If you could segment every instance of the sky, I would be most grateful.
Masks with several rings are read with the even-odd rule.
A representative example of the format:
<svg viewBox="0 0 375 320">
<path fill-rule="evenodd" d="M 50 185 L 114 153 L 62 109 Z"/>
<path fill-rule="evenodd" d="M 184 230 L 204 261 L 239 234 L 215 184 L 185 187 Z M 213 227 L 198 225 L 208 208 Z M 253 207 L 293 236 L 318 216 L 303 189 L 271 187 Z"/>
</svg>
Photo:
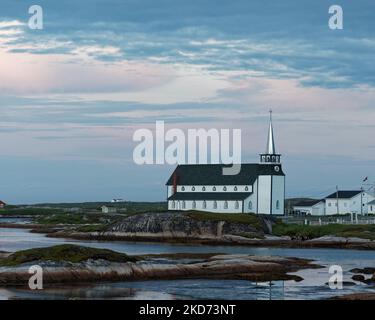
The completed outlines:
<svg viewBox="0 0 375 320">
<path fill-rule="evenodd" d="M 375 181 L 375 143 L 374 137 L 375 115 L 375 4 L 373 0 L 348 1 L 252 0 L 225 1 L 221 0 L 128 0 L 36 1 L 43 8 L 43 30 L 33 30 L 28 27 L 30 1 L 1 0 L 0 13 L 0 199 L 10 203 L 101 201 L 119 198 L 136 201 L 153 201 L 166 200 L 165 184 L 175 165 L 136 165 L 133 160 L 133 150 L 137 144 L 132 138 L 136 129 L 155 127 L 155 121 L 163 120 L 168 128 L 242 129 L 242 162 L 257 162 L 266 145 L 269 108 L 273 110 L 276 151 L 282 154 L 283 169 L 286 174 L 286 197 L 306 196 L 322 197 L 334 191 L 337 184 L 342 189 L 358 189 L 366 176 Z M 328 28 L 329 7 L 334 4 L 342 5 L 344 27 L 341 31 Z"/>
</svg>

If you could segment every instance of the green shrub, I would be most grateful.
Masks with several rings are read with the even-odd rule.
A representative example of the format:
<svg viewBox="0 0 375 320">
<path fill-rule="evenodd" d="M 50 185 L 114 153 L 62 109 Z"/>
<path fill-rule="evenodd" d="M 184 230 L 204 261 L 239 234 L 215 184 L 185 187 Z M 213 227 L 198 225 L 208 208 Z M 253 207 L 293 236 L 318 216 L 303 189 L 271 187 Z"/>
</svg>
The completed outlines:
<svg viewBox="0 0 375 320">
<path fill-rule="evenodd" d="M 206 221 L 225 221 L 231 223 L 238 223 L 247 224 L 252 226 L 258 229 L 262 229 L 263 227 L 262 221 L 260 217 L 254 214 L 228 213 L 215 213 L 199 211 L 187 211 L 187 215 L 193 219 L 201 220 Z"/>
<path fill-rule="evenodd" d="M 375 240 L 375 225 L 354 225 L 332 224 L 325 225 L 319 226 L 303 225 L 293 224 L 287 224 L 278 222 L 273 228 L 273 234 L 279 236 L 289 236 L 293 238 L 301 238 L 301 237 L 310 239 L 324 236 L 329 235 L 347 237 L 355 237 L 368 239 Z"/>
<path fill-rule="evenodd" d="M 5 266 L 15 266 L 24 263 L 35 261 L 63 261 L 75 263 L 81 262 L 90 259 L 96 260 L 101 259 L 114 262 L 134 262 L 138 259 L 129 256 L 125 254 L 106 249 L 99 249 L 67 244 L 60 245 L 44 248 L 38 248 L 25 250 L 14 253 L 2 260 L 0 260 L 0 265 Z"/>
</svg>

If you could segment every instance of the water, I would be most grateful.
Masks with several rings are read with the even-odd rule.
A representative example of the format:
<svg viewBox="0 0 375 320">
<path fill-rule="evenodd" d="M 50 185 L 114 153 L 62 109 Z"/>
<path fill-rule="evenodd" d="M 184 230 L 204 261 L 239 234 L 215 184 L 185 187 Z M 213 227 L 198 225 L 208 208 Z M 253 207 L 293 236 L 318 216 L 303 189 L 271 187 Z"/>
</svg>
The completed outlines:
<svg viewBox="0 0 375 320">
<path fill-rule="evenodd" d="M 0 217 L 0 223 L 8 223 L 27 224 L 32 222 L 32 219 L 30 218 L 23 218 L 5 217 Z"/>
<path fill-rule="evenodd" d="M 155 243 L 87 241 L 48 238 L 41 234 L 31 233 L 26 229 L 20 229 L 2 228 L 0 232 L 0 251 L 8 251 L 12 252 L 30 248 L 43 247 L 65 243 L 78 244 L 86 246 L 109 249 L 130 254 L 171 253 L 179 253 L 183 252 L 194 253 L 227 253 L 234 254 L 239 253 L 264 256 L 270 255 L 296 257 L 312 259 L 325 268 L 303 270 L 295 273 L 305 279 L 299 283 L 292 281 L 276 281 L 270 287 L 269 283 L 254 283 L 242 280 L 206 280 L 202 279 L 170 281 L 147 281 L 94 284 L 76 287 L 68 286 L 56 286 L 37 292 L 18 289 L 0 289 L 0 299 L 66 299 L 71 298 L 92 299 L 97 298 L 120 299 L 275 299 L 317 299 L 357 292 L 375 292 L 374 287 L 358 283 L 354 286 L 345 286 L 343 290 L 332 290 L 326 285 L 331 275 L 328 271 L 330 265 L 340 265 L 344 272 L 344 281 L 351 281 L 351 268 L 375 267 L 375 251 L 332 249 L 271 248 L 254 248 L 242 246 L 175 245 L 177 244 Z"/>
</svg>

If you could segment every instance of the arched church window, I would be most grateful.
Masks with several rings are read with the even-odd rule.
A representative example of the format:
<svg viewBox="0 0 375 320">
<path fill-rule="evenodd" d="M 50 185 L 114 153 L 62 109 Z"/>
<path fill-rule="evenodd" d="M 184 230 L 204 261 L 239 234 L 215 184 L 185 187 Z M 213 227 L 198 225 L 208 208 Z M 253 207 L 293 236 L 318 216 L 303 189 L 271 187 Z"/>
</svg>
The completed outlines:
<svg viewBox="0 0 375 320">
<path fill-rule="evenodd" d="M 175 201 L 172 201 L 172 209 L 175 209 Z"/>
<path fill-rule="evenodd" d="M 192 206 L 193 209 L 196 209 L 196 201 L 193 201 Z"/>
<path fill-rule="evenodd" d="M 224 186 L 223 189 L 223 191 L 227 191 L 227 187 Z"/>
<path fill-rule="evenodd" d="M 235 209 L 239 209 L 239 202 L 237 201 L 235 201 Z"/>
<path fill-rule="evenodd" d="M 206 188 L 204 187 L 202 187 L 202 191 L 206 191 Z"/>
<path fill-rule="evenodd" d="M 183 185 L 181 188 L 182 191 L 185 191 L 185 187 Z"/>
<path fill-rule="evenodd" d="M 250 211 L 251 209 L 252 211 L 253 206 L 252 205 L 252 201 L 249 201 L 248 207 Z"/>
<path fill-rule="evenodd" d="M 248 191 L 249 189 L 247 185 L 245 188 L 245 191 Z"/>
<path fill-rule="evenodd" d="M 225 201 L 224 204 L 224 209 L 228 209 L 228 201 Z"/>
<path fill-rule="evenodd" d="M 206 201 L 203 201 L 203 209 L 206 209 L 207 208 L 207 204 Z"/>
<path fill-rule="evenodd" d="M 216 209 L 217 209 L 217 201 L 214 201 L 213 208 Z"/>
<path fill-rule="evenodd" d="M 270 160 L 270 156 L 267 156 L 267 162 L 271 161 Z"/>
<path fill-rule="evenodd" d="M 186 207 L 186 202 L 184 201 L 182 201 L 182 208 L 185 209 Z"/>
<path fill-rule="evenodd" d="M 276 160 L 275 156 L 272 156 L 272 162 L 275 162 L 275 158 Z"/>
<path fill-rule="evenodd" d="M 279 210 L 280 208 L 280 203 L 278 199 L 276 202 L 276 209 Z"/>
<path fill-rule="evenodd" d="M 216 187 L 212 187 L 214 188 L 211 190 L 216 191 Z"/>
<path fill-rule="evenodd" d="M 234 191 L 237 191 L 238 189 L 236 185 L 234 188 Z"/>
<path fill-rule="evenodd" d="M 195 187 L 193 185 L 192 190 L 193 191 L 195 191 Z"/>
</svg>

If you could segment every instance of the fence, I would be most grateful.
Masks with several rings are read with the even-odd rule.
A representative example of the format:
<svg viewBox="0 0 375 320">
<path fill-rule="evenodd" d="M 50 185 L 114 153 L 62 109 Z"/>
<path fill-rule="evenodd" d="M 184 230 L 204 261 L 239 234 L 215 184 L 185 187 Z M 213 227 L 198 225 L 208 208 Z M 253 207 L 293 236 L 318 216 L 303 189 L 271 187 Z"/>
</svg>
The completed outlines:
<svg viewBox="0 0 375 320">
<path fill-rule="evenodd" d="M 357 216 L 353 215 L 353 216 L 348 215 L 343 217 L 329 216 L 316 217 L 312 216 L 306 216 L 302 217 L 290 216 L 283 217 L 282 220 L 285 223 L 292 224 L 317 225 L 340 224 L 350 225 L 351 224 L 364 224 L 366 225 L 371 224 L 375 224 L 375 216 L 361 216 L 357 215 Z"/>
</svg>

